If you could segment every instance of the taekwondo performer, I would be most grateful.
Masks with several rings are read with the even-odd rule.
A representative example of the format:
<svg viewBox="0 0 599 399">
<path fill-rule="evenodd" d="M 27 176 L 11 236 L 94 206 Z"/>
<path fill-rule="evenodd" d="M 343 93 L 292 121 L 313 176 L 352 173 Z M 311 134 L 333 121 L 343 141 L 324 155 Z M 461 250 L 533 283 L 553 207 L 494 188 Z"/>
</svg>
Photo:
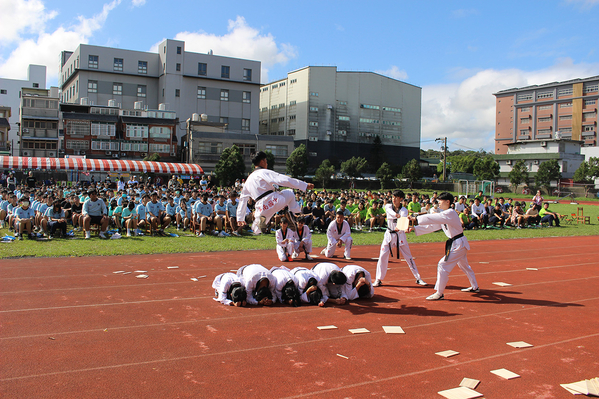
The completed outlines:
<svg viewBox="0 0 599 399">
<path fill-rule="evenodd" d="M 318 276 L 313 271 L 303 267 L 296 267 L 290 271 L 298 279 L 298 287 L 301 294 L 300 298 L 302 302 L 321 307 L 325 306 L 326 299 L 324 299 L 323 294 L 326 290 L 326 288 L 320 281 Z"/>
<path fill-rule="evenodd" d="M 328 258 L 332 258 L 335 253 L 337 247 L 341 247 L 345 243 L 344 257 L 348 260 L 351 260 L 351 251 L 352 243 L 351 230 L 348 222 L 344 218 L 344 214 L 341 210 L 336 213 L 335 219 L 329 225 L 327 231 L 327 236 L 328 242 L 326 247 L 320 252 Z"/>
<path fill-rule="evenodd" d="M 255 169 L 248 177 L 240 194 L 239 205 L 237 209 L 237 220 L 239 226 L 244 226 L 248 199 L 252 198 L 255 202 L 254 221 L 252 225 L 253 234 L 261 234 L 273 215 L 287 207 L 292 215 L 301 213 L 301 209 L 295 198 L 293 190 L 287 189 L 280 191 L 276 191 L 275 185 L 282 186 L 304 191 L 314 188 L 313 184 L 304 182 L 267 169 L 267 157 L 265 152 L 259 151 L 252 160 Z"/>
<path fill-rule="evenodd" d="M 312 268 L 312 270 L 318 277 L 320 281 L 325 287 L 325 291 L 323 291 L 323 301 L 326 303 L 334 303 L 340 305 L 347 304 L 348 298 L 345 287 L 347 280 L 346 276 L 337 265 L 327 262 L 319 263 Z"/>
<path fill-rule="evenodd" d="M 298 254 L 296 250 L 297 237 L 295 232 L 289 229 L 289 222 L 285 216 L 281 220 L 281 228 L 275 232 L 276 244 L 276 250 L 279 260 L 284 262 L 289 261 L 298 257 Z"/>
<path fill-rule="evenodd" d="M 225 305 L 241 307 L 246 305 L 246 301 L 247 293 L 241 282 L 240 278 L 234 273 L 227 272 L 216 276 L 213 282 L 212 286 L 215 290 L 215 296 L 214 300 Z"/>
<path fill-rule="evenodd" d="M 400 259 L 400 251 L 416 279 L 416 283 L 423 286 L 427 285 L 421 278 L 411 253 L 404 231 L 398 229 L 397 224 L 399 217 L 408 217 L 408 210 L 401 206 L 405 196 L 402 190 L 397 190 L 393 192 L 392 203 L 385 205 L 385 209 L 387 221 L 387 227 L 380 250 L 379 258 L 377 263 L 375 287 L 381 286 L 386 274 L 388 266 L 389 256 L 393 256 L 392 252 L 395 247 L 397 259 Z"/>
<path fill-rule="evenodd" d="M 417 225 L 409 230 L 414 231 L 416 235 L 426 234 L 437 230 L 442 229 L 448 238 L 445 247 L 445 256 L 441 258 L 438 264 L 437 277 L 435 288 L 435 293 L 426 298 L 428 300 L 440 300 L 444 299 L 444 291 L 448 281 L 449 274 L 456 265 L 466 274 L 470 282 L 471 286 L 462 290 L 465 292 L 479 292 L 479 288 L 473 271 L 468 263 L 467 256 L 467 252 L 470 248 L 467 238 L 463 234 L 463 229 L 458 214 L 451 208 L 454 198 L 451 193 L 443 192 L 438 198 L 439 206 L 442 212 L 440 213 L 420 215 L 417 217 L 410 217 Z"/>
<path fill-rule="evenodd" d="M 273 304 L 274 293 L 275 293 L 276 280 L 272 274 L 264 266 L 257 264 L 251 264 L 240 267 L 236 274 L 241 280 L 247 293 L 247 303 L 251 305 L 264 305 L 269 306 Z"/>
<path fill-rule="evenodd" d="M 372 298 L 374 295 L 374 288 L 371 279 L 370 273 L 362 267 L 357 265 L 348 265 L 343 267 L 342 271 L 347 278 L 345 289 L 349 300 L 354 300 L 358 298 Z"/>
<path fill-rule="evenodd" d="M 311 261 L 312 257 L 309 255 L 312 250 L 312 236 L 309 227 L 305 223 L 306 221 L 304 217 L 300 217 L 297 221 L 297 230 L 296 234 L 297 236 L 297 240 L 295 243 L 295 253 L 300 254 L 298 253 L 305 252 L 305 259 Z"/>
<path fill-rule="evenodd" d="M 275 291 L 275 298 L 277 302 L 288 304 L 296 307 L 301 305 L 300 294 L 298 287 L 300 286 L 297 278 L 289 269 L 284 266 L 270 268 L 270 271 L 276 280 Z"/>
</svg>

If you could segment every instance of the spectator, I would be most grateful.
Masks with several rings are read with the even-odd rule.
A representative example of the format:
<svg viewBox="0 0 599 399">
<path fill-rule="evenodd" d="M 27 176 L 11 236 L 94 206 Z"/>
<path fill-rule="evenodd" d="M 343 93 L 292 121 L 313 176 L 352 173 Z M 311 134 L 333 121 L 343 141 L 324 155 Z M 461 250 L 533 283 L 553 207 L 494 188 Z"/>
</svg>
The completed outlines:
<svg viewBox="0 0 599 399">
<path fill-rule="evenodd" d="M 385 222 L 385 213 L 384 209 L 380 208 L 378 201 L 373 201 L 371 207 L 367 210 L 365 224 L 369 225 L 369 232 L 371 232 L 376 228 L 382 228 Z"/>
<path fill-rule="evenodd" d="M 541 223 L 547 223 L 549 227 L 552 227 L 554 222 L 555 222 L 556 227 L 560 227 L 560 218 L 563 216 L 558 213 L 552 212 L 549 209 L 549 204 L 550 203 L 546 202 L 543 204 L 543 208 L 539 211 L 539 214 L 541 218 Z"/>
<path fill-rule="evenodd" d="M 163 230 L 167 228 L 171 221 L 171 218 L 166 214 L 164 205 L 158 201 L 158 194 L 156 191 L 151 194 L 151 201 L 146 204 L 146 219 L 150 225 L 154 235 L 159 235 L 164 236 L 165 234 Z M 158 225 L 161 225 L 159 230 Z"/>
<path fill-rule="evenodd" d="M 463 229 L 466 230 L 476 229 L 477 225 L 476 221 L 471 217 L 470 213 L 470 209 L 467 207 L 465 207 L 462 213 L 459 213 L 459 218 L 461 222 Z"/>
<path fill-rule="evenodd" d="M 228 221 L 227 218 L 227 204 L 225 203 L 225 199 L 224 195 L 218 195 L 218 202 L 214 206 L 214 221 L 216 225 L 216 229 L 219 231 L 218 236 L 223 237 L 229 236 L 230 235 L 224 231 Z"/>
<path fill-rule="evenodd" d="M 56 231 L 60 228 L 62 238 L 67 238 L 67 229 L 66 216 L 64 211 L 61 206 L 61 201 L 56 199 L 53 203 L 52 207 L 47 209 L 45 215 L 48 219 L 48 226 L 50 231 L 48 238 L 51 239 L 56 236 Z"/>
<path fill-rule="evenodd" d="M 195 202 L 195 224 L 199 229 L 199 234 L 196 228 L 196 234 L 200 237 L 204 237 L 213 224 L 213 215 L 214 213 L 212 207 L 208 202 L 208 194 L 203 194 L 200 201 Z"/>
<path fill-rule="evenodd" d="M 137 236 L 138 231 L 137 227 L 138 223 L 138 216 L 136 210 L 136 204 L 132 201 L 127 204 L 127 206 L 123 208 L 121 215 L 121 223 L 126 229 L 126 234 L 128 238 L 132 236 L 131 232 L 133 231 Z"/>
<path fill-rule="evenodd" d="M 36 185 L 36 180 L 34 176 L 32 171 L 30 171 L 26 180 L 27 187 L 31 189 L 35 189 Z"/>
<path fill-rule="evenodd" d="M 98 225 L 100 228 L 99 238 L 107 238 L 105 234 L 108 228 L 109 222 L 107 215 L 107 207 L 103 200 L 100 200 L 97 195 L 97 191 L 91 188 L 88 192 L 89 198 L 84 203 L 82 209 L 83 220 L 85 235 L 85 239 L 89 239 L 91 236 L 91 225 Z"/>
<path fill-rule="evenodd" d="M 542 197 L 540 189 L 539 191 L 538 189 L 536 195 L 532 198 L 532 202 L 531 207 L 533 206 L 537 206 L 538 205 L 540 209 L 543 205 L 544 198 Z"/>
<path fill-rule="evenodd" d="M 33 230 L 32 226 L 34 217 L 34 211 L 30 208 L 30 204 L 29 199 L 24 196 L 19 200 L 20 206 L 13 209 L 14 220 L 15 224 L 15 230 L 18 234 L 17 238 L 22 241 L 23 237 L 23 233 L 27 232 L 30 239 L 34 238 L 33 234 Z"/>
<path fill-rule="evenodd" d="M 478 197 L 475 197 L 474 202 L 471 208 L 471 214 L 473 219 L 476 219 L 477 226 L 485 228 L 488 221 L 488 215 L 484 205 L 482 204 Z M 481 194 L 483 192 L 478 192 Z"/>
</svg>

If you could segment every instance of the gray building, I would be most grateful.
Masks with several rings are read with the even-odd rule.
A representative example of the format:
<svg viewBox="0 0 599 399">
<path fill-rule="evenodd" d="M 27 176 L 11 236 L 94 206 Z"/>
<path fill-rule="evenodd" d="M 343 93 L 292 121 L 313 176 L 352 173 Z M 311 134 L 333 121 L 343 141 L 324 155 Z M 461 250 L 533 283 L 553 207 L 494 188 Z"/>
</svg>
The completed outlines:
<svg viewBox="0 0 599 399">
<path fill-rule="evenodd" d="M 185 41 L 165 40 L 158 47 L 158 53 L 144 52 L 81 44 L 74 52 L 66 51 L 61 52 L 59 84 L 61 91 L 61 102 L 78 103 L 83 99 L 90 105 L 107 105 L 111 99 L 123 109 L 134 109 L 134 103 L 143 101 L 143 109 L 158 109 L 162 107 L 175 112 L 181 121 L 191 118 L 192 114 L 206 114 L 210 122 L 227 123 L 231 132 L 257 134 L 258 130 L 258 103 L 261 62 L 185 51 Z M 181 125 L 177 131 L 178 141 L 185 133 L 185 127 Z"/>
<path fill-rule="evenodd" d="M 289 136 L 294 137 L 295 145 L 306 144 L 311 166 L 315 167 L 325 159 L 336 159 L 341 161 L 357 156 L 368 158 L 375 136 L 381 138 L 387 161 L 397 164 L 404 164 L 414 158 L 419 158 L 421 130 L 421 88 L 371 72 L 357 72 L 337 71 L 337 67 L 318 67 L 310 66 L 288 73 L 286 78 L 262 85 L 260 96 L 260 135 Z"/>
<path fill-rule="evenodd" d="M 29 65 L 27 69 L 27 80 L 0 78 L 0 106 L 10 107 L 12 111 L 8 121 L 10 125 L 10 130 L 6 139 L 7 147 L 10 143 L 11 151 L 11 155 L 19 156 L 19 132 L 20 116 L 18 111 L 21 105 L 21 92 L 22 88 L 46 89 L 46 66 L 36 65 Z"/>
<path fill-rule="evenodd" d="M 44 89 L 24 88 L 21 91 L 21 98 L 19 111 L 20 117 L 20 148 L 19 155 L 27 157 L 48 157 L 52 158 L 62 156 L 59 152 L 61 148 L 61 137 L 59 137 L 59 105 L 58 92 L 55 88 L 48 90 Z"/>
</svg>

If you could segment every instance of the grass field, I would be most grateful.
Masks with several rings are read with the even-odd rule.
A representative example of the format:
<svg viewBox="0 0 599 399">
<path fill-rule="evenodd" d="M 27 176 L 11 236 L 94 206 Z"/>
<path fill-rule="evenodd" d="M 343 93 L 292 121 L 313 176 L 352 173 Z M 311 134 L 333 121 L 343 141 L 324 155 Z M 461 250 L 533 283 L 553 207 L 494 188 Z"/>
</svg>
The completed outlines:
<svg viewBox="0 0 599 399">
<path fill-rule="evenodd" d="M 179 253 L 265 249 L 274 248 L 274 234 L 254 236 L 247 233 L 242 237 L 232 237 L 224 238 L 209 236 L 201 238 L 194 237 L 188 232 L 179 232 L 173 228 L 168 228 L 167 233 L 178 233 L 181 237 L 134 237 L 115 240 L 104 240 L 92 235 L 91 239 L 85 240 L 82 233 L 78 232 L 73 239 L 56 239 L 51 241 L 43 240 L 36 241 L 27 239 L 8 243 L 0 243 L 0 258 L 27 257 L 43 257 L 142 254 L 163 253 Z M 599 206 L 584 205 L 584 214 L 591 217 L 591 225 L 573 224 L 565 224 L 559 228 L 536 228 L 493 230 L 477 230 L 464 232 L 469 240 L 488 240 L 556 236 L 582 236 L 599 234 Z M 354 245 L 376 245 L 381 243 L 383 232 L 353 232 Z M 442 231 L 418 237 L 412 234 L 408 235 L 409 242 L 441 242 L 447 240 Z M 550 205 L 550 210 L 569 215 L 576 212 L 577 205 L 561 204 Z M 313 234 L 314 253 L 326 245 L 326 236 L 322 234 Z M 8 228 L 0 229 L 0 238 L 8 234 Z"/>
</svg>

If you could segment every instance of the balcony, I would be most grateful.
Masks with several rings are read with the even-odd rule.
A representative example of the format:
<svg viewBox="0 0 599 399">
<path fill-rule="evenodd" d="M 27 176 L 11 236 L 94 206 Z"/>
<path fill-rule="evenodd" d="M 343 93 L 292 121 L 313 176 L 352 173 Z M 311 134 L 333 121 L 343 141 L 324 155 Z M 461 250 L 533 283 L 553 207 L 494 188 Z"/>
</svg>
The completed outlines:
<svg viewBox="0 0 599 399">
<path fill-rule="evenodd" d="M 21 133 L 22 137 L 26 138 L 27 137 L 38 137 L 42 138 L 46 137 L 51 138 L 57 138 L 58 136 L 58 130 L 56 129 L 52 129 L 30 128 L 22 128 L 22 132 Z"/>
<path fill-rule="evenodd" d="M 59 120 L 59 113 L 58 109 L 38 108 L 23 107 L 21 110 L 22 117 L 27 118 L 38 118 L 38 117 Z"/>
</svg>

